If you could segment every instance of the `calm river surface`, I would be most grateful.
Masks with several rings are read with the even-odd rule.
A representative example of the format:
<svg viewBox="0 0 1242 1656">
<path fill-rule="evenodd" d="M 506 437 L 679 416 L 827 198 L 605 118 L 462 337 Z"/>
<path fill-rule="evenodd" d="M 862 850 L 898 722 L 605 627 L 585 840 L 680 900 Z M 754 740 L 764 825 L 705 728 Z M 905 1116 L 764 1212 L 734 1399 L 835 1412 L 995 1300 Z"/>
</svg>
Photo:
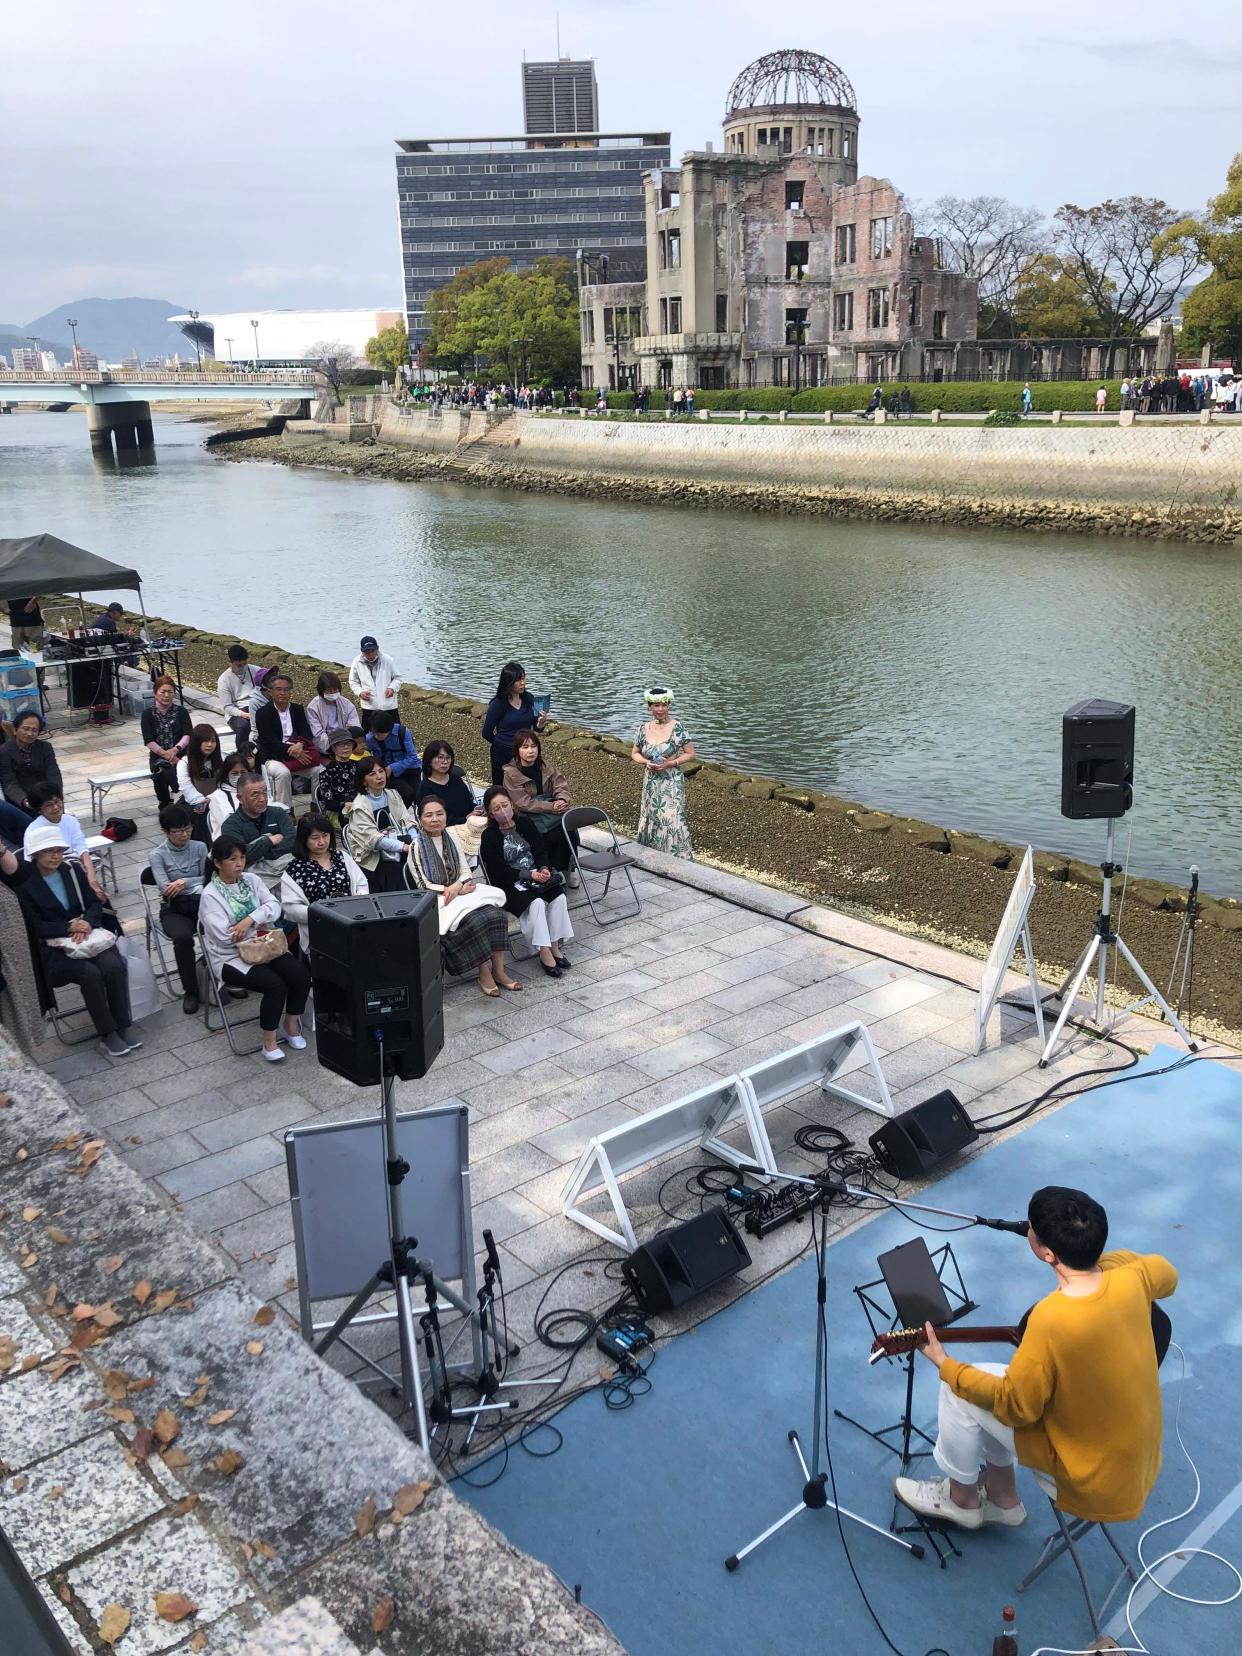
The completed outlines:
<svg viewBox="0 0 1242 1656">
<path fill-rule="evenodd" d="M 1067 823 L 1059 815 L 1060 725 L 1064 709 L 1087 694 L 1136 703 L 1136 807 L 1119 831 L 1119 854 L 1133 822 L 1132 872 L 1179 880 L 1195 861 L 1209 891 L 1242 894 L 1242 814 L 1235 770 L 1242 747 L 1239 626 L 1242 554 L 1229 548 L 711 513 L 389 482 L 213 460 L 201 446 L 208 427 L 157 417 L 157 465 L 123 473 L 96 469 L 81 413 L 0 417 L 0 537 L 47 531 L 140 569 L 151 613 L 348 662 L 363 631 L 374 631 L 408 679 L 484 698 L 493 693 L 500 663 L 516 655 L 561 716 L 629 738 L 643 714 L 641 687 L 668 680 L 702 755 L 935 822 L 1099 859 L 1103 826 Z"/>
</svg>

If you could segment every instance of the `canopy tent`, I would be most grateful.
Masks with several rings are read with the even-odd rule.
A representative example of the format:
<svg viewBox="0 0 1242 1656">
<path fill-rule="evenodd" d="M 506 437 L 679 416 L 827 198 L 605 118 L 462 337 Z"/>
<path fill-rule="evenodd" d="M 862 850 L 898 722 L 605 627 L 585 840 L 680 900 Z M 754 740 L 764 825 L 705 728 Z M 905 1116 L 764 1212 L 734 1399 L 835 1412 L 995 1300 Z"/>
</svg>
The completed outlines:
<svg viewBox="0 0 1242 1656">
<path fill-rule="evenodd" d="M 78 593 L 119 588 L 141 589 L 141 580 L 137 572 L 45 533 L 38 535 L 0 540 L 0 600 L 67 591 Z"/>
</svg>

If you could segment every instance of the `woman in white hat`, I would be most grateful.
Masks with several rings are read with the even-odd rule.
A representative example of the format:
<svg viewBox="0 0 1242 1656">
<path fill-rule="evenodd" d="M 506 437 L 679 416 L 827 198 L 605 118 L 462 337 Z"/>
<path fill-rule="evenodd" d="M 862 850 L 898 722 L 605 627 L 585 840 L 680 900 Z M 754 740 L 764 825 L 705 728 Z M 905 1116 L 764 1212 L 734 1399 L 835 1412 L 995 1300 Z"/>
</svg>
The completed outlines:
<svg viewBox="0 0 1242 1656">
<path fill-rule="evenodd" d="M 644 692 L 650 717 L 640 727 L 630 754 L 634 762 L 645 766 L 637 837 L 639 842 L 677 857 L 693 861 L 693 849 L 685 811 L 685 782 L 682 766 L 696 757 L 694 745 L 681 722 L 672 716 L 673 691 L 659 685 Z"/>
</svg>

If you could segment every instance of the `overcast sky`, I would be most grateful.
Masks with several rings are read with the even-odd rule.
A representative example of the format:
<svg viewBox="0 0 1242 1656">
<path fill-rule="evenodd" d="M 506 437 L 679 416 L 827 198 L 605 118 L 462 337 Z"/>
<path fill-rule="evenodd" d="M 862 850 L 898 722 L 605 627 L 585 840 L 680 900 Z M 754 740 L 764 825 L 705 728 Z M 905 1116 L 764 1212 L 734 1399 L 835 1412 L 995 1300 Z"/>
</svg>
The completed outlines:
<svg viewBox="0 0 1242 1656">
<path fill-rule="evenodd" d="M 556 0 L 481 0 L 433 8 L 412 0 L 216 0 L 208 7 L 170 5 L 167 0 L 56 0 L 7 8 L 0 99 L 0 322 L 23 324 L 59 304 L 84 297 L 154 296 L 203 310 L 400 303 L 393 138 L 521 131 L 520 60 L 555 56 Z M 1242 145 L 1242 6 L 1235 0 L 1047 0 L 1027 8 L 983 0 L 888 0 L 883 4 L 803 8 L 806 21 L 794 30 L 751 0 L 599 0 L 560 8 L 561 50 L 596 59 L 604 130 L 672 129 L 674 154 L 718 140 L 727 87 L 740 68 L 767 51 L 794 46 L 821 52 L 844 68 L 859 96 L 861 170 L 889 177 L 913 199 L 992 192 L 1047 209 L 1129 193 L 1157 195 L 1190 210 L 1221 187 L 1229 156 Z"/>
</svg>

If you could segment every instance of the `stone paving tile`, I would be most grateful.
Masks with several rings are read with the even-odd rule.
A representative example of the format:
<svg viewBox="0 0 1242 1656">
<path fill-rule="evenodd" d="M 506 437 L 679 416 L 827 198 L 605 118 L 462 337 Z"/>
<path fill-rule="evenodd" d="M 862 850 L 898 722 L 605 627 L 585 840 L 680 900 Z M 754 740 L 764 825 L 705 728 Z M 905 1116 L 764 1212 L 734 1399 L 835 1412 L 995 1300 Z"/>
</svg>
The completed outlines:
<svg viewBox="0 0 1242 1656">
<path fill-rule="evenodd" d="M 584 1227 L 562 1216 L 545 1219 L 539 1224 L 514 1235 L 506 1242 L 506 1250 L 536 1274 L 555 1268 L 579 1255 L 597 1252 L 601 1241 Z"/>
<path fill-rule="evenodd" d="M 86 1107 L 121 1090 L 141 1087 L 145 1090 L 149 1083 L 176 1074 L 186 1074 L 185 1067 L 174 1053 L 164 1052 L 148 1056 L 134 1055 L 114 1061 L 99 1055 L 105 1069 L 67 1084 L 66 1089 L 79 1105 Z"/>
<path fill-rule="evenodd" d="M 740 1013 L 767 1003 L 775 1003 L 785 995 L 795 992 L 798 986 L 778 973 L 761 973 L 716 992 L 711 997 L 713 1003 L 731 1012 Z"/>
<path fill-rule="evenodd" d="M 608 1006 L 567 1018 L 561 1026 L 581 1042 L 590 1041 L 652 1018 L 652 1010 L 646 1003 L 633 999 L 625 999 Z"/>
<path fill-rule="evenodd" d="M 883 958 L 869 960 L 862 964 L 846 968 L 846 974 L 855 982 L 869 989 L 883 986 L 905 977 L 912 975 L 912 969 Z"/>
<path fill-rule="evenodd" d="M 237 1101 L 214 1089 L 201 1089 L 176 1103 L 136 1112 L 134 1116 L 115 1119 L 109 1128 L 109 1136 L 120 1142 L 132 1133 L 140 1134 L 144 1144 L 176 1132 L 194 1130 L 201 1126 L 227 1116 L 237 1108 Z"/>
<path fill-rule="evenodd" d="M 209 1537 L 194 1513 L 178 1519 L 162 1519 L 69 1570 L 66 1577 L 75 1594 L 98 1622 L 107 1603 L 116 1602 L 130 1608 L 132 1620 L 124 1638 L 124 1648 L 138 1656 L 153 1656 L 178 1644 L 186 1637 L 186 1627 L 162 1620 L 156 1613 L 154 1593 L 169 1588 L 185 1593 L 198 1607 L 194 1625 L 208 1627 L 227 1610 L 251 1598 L 251 1591 L 219 1545 Z"/>
<path fill-rule="evenodd" d="M 642 993 L 638 997 L 657 1009 L 664 1010 L 680 1007 L 699 999 L 715 995 L 728 986 L 709 972 L 704 971 L 691 974 Z"/>
<path fill-rule="evenodd" d="M 263 1136 L 215 1153 L 204 1153 L 200 1159 L 164 1172 L 158 1176 L 158 1183 L 176 1200 L 188 1200 L 215 1190 L 234 1181 L 284 1162 L 284 1151 L 269 1137 Z"/>
<path fill-rule="evenodd" d="M 748 954 L 720 958 L 711 968 L 714 974 L 730 985 L 737 985 L 759 975 L 781 971 L 789 962 L 787 957 L 776 947 L 756 949 Z"/>
<path fill-rule="evenodd" d="M 223 1150 L 265 1133 L 278 1133 L 298 1122 L 303 1122 L 317 1113 L 300 1093 L 286 1092 L 255 1105 L 202 1122 L 194 1128 L 194 1135 L 207 1151 Z M 277 1085 L 286 1078 L 283 1067 Z M 308 1078 L 307 1085 L 313 1085 L 313 1078 Z"/>
<path fill-rule="evenodd" d="M 633 1054 L 628 1060 L 629 1064 L 653 1080 L 658 1080 L 675 1075 L 690 1066 L 700 1064 L 727 1051 L 729 1043 L 708 1030 L 700 1030 L 646 1051 Z"/>
<path fill-rule="evenodd" d="M 296 1287 L 296 1252 L 294 1242 L 288 1242 L 274 1252 L 260 1253 L 259 1258 L 250 1257 L 238 1261 L 238 1271 L 246 1286 L 262 1300 L 272 1301 Z"/>
<path fill-rule="evenodd" d="M 57 1594 L 44 1583 L 39 1583 L 38 1590 L 66 1640 L 72 1656 L 92 1656 L 92 1652 L 83 1632 Z"/>
<path fill-rule="evenodd" d="M 741 956 L 761 948 L 778 947 L 789 938 L 789 928 L 781 922 L 761 921 L 741 911 L 736 911 L 740 918 L 754 920 L 753 924 L 733 930 L 721 936 L 714 946 L 719 953 L 727 957 Z"/>
<path fill-rule="evenodd" d="M 483 1159 L 516 1143 L 534 1141 L 535 1135 L 565 1123 L 566 1117 L 545 1097 L 515 1106 L 492 1116 L 472 1127 L 470 1137 L 471 1159 Z"/>
<path fill-rule="evenodd" d="M 287 1169 L 283 1160 L 280 1165 L 259 1173 L 247 1176 L 243 1186 L 233 1188 L 245 1188 L 263 1206 L 273 1206 L 288 1202 L 290 1198 Z M 240 1218 L 248 1215 L 239 1213 L 236 1217 Z M 205 1202 L 211 1198 L 200 1198 Z"/>
<path fill-rule="evenodd" d="M 567 1075 L 565 1083 L 549 1092 L 549 1100 L 564 1119 L 573 1119 L 605 1104 L 639 1091 L 647 1085 L 649 1078 L 627 1063 L 618 1063 L 572 1080 Z"/>
<path fill-rule="evenodd" d="M 144 1089 L 136 1088 L 116 1093 L 82 1108 L 93 1125 L 100 1129 L 109 1129 L 113 1122 L 128 1121 L 135 1117 L 155 1110 L 157 1106 Z"/>
<path fill-rule="evenodd" d="M 922 1082 L 932 1076 L 938 1077 L 959 1058 L 956 1049 L 931 1036 L 911 1043 L 895 1051 L 884 1054 L 881 1060 L 882 1073 L 891 1092 Z"/>
<path fill-rule="evenodd" d="M 959 1061 L 946 1069 L 943 1077 L 945 1085 L 951 1087 L 958 1081 L 985 1091 L 993 1088 L 1032 1067 L 1031 1055 L 1018 1046 L 1005 1045 Z"/>
<path fill-rule="evenodd" d="M 886 1018 L 936 994 L 939 985 L 909 974 L 895 982 L 885 984 L 853 998 L 849 1004 L 859 1012 L 877 1018 Z"/>
<path fill-rule="evenodd" d="M 131 1148 L 124 1140 L 118 1146 L 123 1159 L 135 1171 L 146 1177 L 152 1177 L 193 1162 L 204 1154 L 203 1146 L 189 1133 L 182 1131 Z"/>
<path fill-rule="evenodd" d="M 181 1212 L 199 1232 L 213 1237 L 219 1233 L 220 1227 L 232 1224 L 262 1210 L 269 1205 L 252 1187 L 254 1181 L 239 1181 L 227 1185 L 205 1195 L 180 1204 Z M 271 1169 L 271 1175 L 278 1175 L 284 1184 L 287 1200 L 287 1183 L 284 1168 Z M 259 1174 L 254 1179 L 267 1178 L 270 1174 Z"/>
<path fill-rule="evenodd" d="M 725 958 L 712 948 L 700 945 L 672 953 L 661 960 L 655 961 L 647 968 L 647 974 L 661 983 L 668 983 L 697 972 L 708 971 Z"/>
<path fill-rule="evenodd" d="M 471 1172 L 472 1201 L 480 1203 L 509 1190 L 520 1189 L 526 1182 L 555 1168 L 554 1160 L 533 1145 L 519 1144 L 473 1164 Z"/>
<path fill-rule="evenodd" d="M 573 998 L 581 1009 L 594 1011 L 609 1007 L 641 993 L 658 988 L 660 981 L 644 971 L 627 969 L 611 975 L 598 977 L 592 981 L 580 983 L 575 979 Z"/>
<path fill-rule="evenodd" d="M 945 1015 L 926 1011 L 927 1002 L 922 1002 L 870 1025 L 869 1030 L 874 1039 L 883 1043 L 886 1050 L 892 1052 L 914 1041 L 932 1035 L 942 1040 L 942 1031 L 950 1026 L 953 1020 Z"/>
<path fill-rule="evenodd" d="M 96 1547 L 162 1507 L 162 1497 L 138 1469 L 126 1466 L 118 1438 L 109 1429 L 51 1456 L 29 1469 L 25 1489 L 14 1493 L 11 1484 L 0 1488 L 0 1525 L 32 1576 L 41 1576 Z M 59 1497 L 50 1493 L 59 1487 Z"/>
<path fill-rule="evenodd" d="M 483 1119 L 519 1104 L 550 1094 L 554 1095 L 574 1080 L 558 1060 L 549 1059 L 532 1065 L 513 1074 L 489 1076 L 483 1085 L 470 1089 L 461 1096 L 474 1115 Z"/>
<path fill-rule="evenodd" d="M 563 1026 L 584 1008 L 566 987 L 564 978 L 558 985 L 549 984 L 544 992 L 525 992 L 520 996 L 509 996 L 506 1002 L 506 1011 L 484 1027 L 492 1037 L 487 1046 L 476 1049 L 480 1052 L 510 1044 L 524 1037 L 557 1026 Z"/>
<path fill-rule="evenodd" d="M 256 1253 L 267 1254 L 274 1253 L 293 1240 L 294 1232 L 291 1206 L 287 1203 L 269 1207 L 220 1229 L 217 1234 L 222 1245 L 239 1264 Z"/>
<path fill-rule="evenodd" d="M 847 973 L 813 983 L 784 996 L 781 1004 L 803 1016 L 841 1006 L 859 992 L 856 982 Z"/>
<path fill-rule="evenodd" d="M 523 1231 L 543 1222 L 547 1217 L 543 1210 L 516 1192 L 508 1191 L 473 1206 L 473 1217 L 476 1239 L 481 1243 L 483 1230 L 491 1230 L 497 1242 L 504 1242 Z"/>
<path fill-rule="evenodd" d="M 537 1134 L 530 1143 L 555 1163 L 563 1165 L 577 1159 L 591 1138 L 635 1118 L 635 1113 L 624 1100 L 619 1100 Z"/>
<path fill-rule="evenodd" d="M 923 1002 L 920 1009 L 928 1013 L 940 1015 L 953 1022 L 969 1016 L 973 1021 L 977 997 L 973 991 L 959 985 L 950 985 L 942 988 L 939 993 Z"/>
<path fill-rule="evenodd" d="M 778 1034 L 801 1020 L 799 1015 L 781 1002 L 768 1005 L 756 1006 L 747 1011 L 725 1016 L 709 1024 L 710 1032 L 729 1047 L 740 1046 L 765 1036 Z M 715 1007 L 715 997 L 710 1001 L 696 1004 L 701 1007 Z M 785 1046 L 796 1044 L 792 1041 L 784 1041 Z"/>
<path fill-rule="evenodd" d="M 24 1374 L 13 1373 L 0 1384 L 0 1459 L 12 1474 L 20 1473 L 30 1465 L 100 1431 L 98 1415 L 83 1413 L 83 1405 L 97 1400 L 100 1394 L 95 1376 L 85 1369 L 72 1370 L 60 1381 L 53 1380 L 45 1369 L 37 1369 Z M 5 1313 L 5 1307 L 0 1304 L 0 1332 L 10 1332 Z"/>
</svg>

